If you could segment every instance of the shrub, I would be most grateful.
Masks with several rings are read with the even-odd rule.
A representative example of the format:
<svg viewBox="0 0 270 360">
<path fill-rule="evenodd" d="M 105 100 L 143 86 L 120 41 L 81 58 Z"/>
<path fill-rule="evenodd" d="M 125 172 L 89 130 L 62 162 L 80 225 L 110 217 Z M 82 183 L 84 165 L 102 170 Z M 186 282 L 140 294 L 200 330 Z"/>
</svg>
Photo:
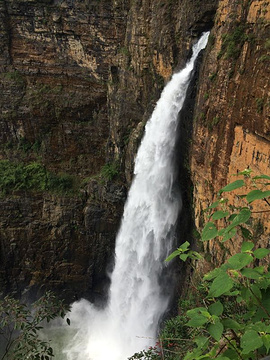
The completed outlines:
<svg viewBox="0 0 270 360">
<path fill-rule="evenodd" d="M 242 47 L 244 43 L 248 38 L 246 34 L 245 33 L 245 29 L 243 25 L 238 25 L 234 30 L 226 34 L 222 37 L 222 44 L 221 51 L 218 56 L 220 58 L 224 53 L 225 55 L 225 59 L 231 59 L 235 60 L 239 57 Z"/>
<path fill-rule="evenodd" d="M 118 163 L 114 162 L 112 163 L 108 163 L 103 166 L 101 170 L 101 174 L 100 174 L 102 178 L 108 181 L 110 181 L 112 180 L 118 175 L 119 171 L 119 167 Z"/>
<path fill-rule="evenodd" d="M 251 170 L 247 169 L 237 174 L 244 177 L 223 187 L 218 193 L 216 201 L 205 210 L 208 215 L 208 219 L 201 233 L 201 241 L 206 242 L 215 239 L 222 248 L 224 242 L 235 237 L 242 238 L 242 245 L 240 251 L 230 257 L 219 267 L 207 273 L 199 284 L 197 298 L 200 304 L 188 302 L 189 310 L 185 313 L 189 320 L 182 325 L 178 317 L 166 324 L 164 330 L 161 334 L 159 344 L 164 344 L 157 355 L 155 351 L 152 358 L 149 354 L 150 349 L 145 352 L 148 357 L 135 357 L 130 359 L 158 359 L 175 360 L 180 358 L 186 360 L 204 360 L 208 359 L 227 360 L 256 360 L 270 354 L 270 275 L 269 268 L 260 264 L 270 253 L 270 249 L 256 247 L 257 230 L 253 226 L 253 202 L 263 201 L 267 208 L 259 209 L 256 213 L 269 211 L 270 203 L 268 199 L 270 195 L 270 176 L 264 175 L 251 177 Z M 168 257 L 167 262 L 178 256 L 183 262 L 190 258 L 194 261 L 200 258 L 200 254 L 190 249 L 190 244 L 186 242 Z M 248 183 L 253 189 L 246 193 L 236 195 L 243 205 L 236 206 L 226 198 L 226 193 L 245 189 Z M 168 346 L 163 335 L 172 334 L 173 350 Z M 184 338 L 178 338 L 179 334 Z M 220 227 L 222 221 L 224 226 Z"/>
<path fill-rule="evenodd" d="M 209 221 L 205 225 L 202 231 L 201 240 L 205 242 L 217 238 L 223 243 L 237 235 L 241 235 L 243 239 L 241 250 L 229 258 L 224 264 L 205 275 L 203 280 L 207 293 L 202 306 L 191 309 L 186 313 L 190 319 L 186 325 L 193 329 L 193 348 L 185 355 L 184 360 L 211 359 L 227 360 L 232 359 L 259 359 L 268 354 L 270 350 L 270 273 L 264 266 L 260 266 L 257 262 L 269 255 L 270 250 L 265 248 L 256 248 L 252 240 L 253 232 L 250 221 L 252 217 L 252 202 L 261 200 L 270 207 L 270 203 L 266 198 L 270 196 L 270 192 L 268 189 L 270 177 L 266 175 L 251 177 L 251 170 L 246 170 L 241 173 L 245 180 L 237 180 L 221 189 L 218 194 L 218 199 L 207 209 Z M 253 189 L 244 195 L 240 195 L 244 202 L 242 206 L 236 207 L 228 201 L 224 195 L 229 192 L 242 188 L 246 185 L 245 179 L 249 179 Z M 223 219 L 226 225 L 220 229 L 215 225 Z M 178 248 L 179 254 L 175 253 L 170 258 L 184 255 Z M 233 311 L 227 305 L 231 303 L 237 304 Z M 238 308 L 240 313 L 234 310 Z"/>
<path fill-rule="evenodd" d="M 0 301 L 0 337 L 4 346 L 3 352 L 1 355 L 1 360 L 19 360 L 23 359 L 48 360 L 53 356 L 53 350 L 50 345 L 50 343 L 41 339 L 39 335 L 40 330 L 43 328 L 42 324 L 43 320 L 48 322 L 60 316 L 63 318 L 69 309 L 70 308 L 54 296 L 52 292 L 48 292 L 32 305 L 32 311 L 24 304 L 22 304 L 17 300 L 9 296 Z M 69 318 L 66 323 L 70 324 Z"/>
<path fill-rule="evenodd" d="M 0 171 L 1 175 L 0 182 L 0 190 L 2 194 L 10 194 L 15 191 L 21 190 L 25 190 L 48 191 L 58 192 L 62 194 L 71 192 L 75 190 L 74 178 L 67 174 L 55 174 L 51 173 L 42 165 L 40 163 L 34 162 L 28 164 L 18 163 L 11 162 L 7 160 L 0 160 Z"/>
</svg>

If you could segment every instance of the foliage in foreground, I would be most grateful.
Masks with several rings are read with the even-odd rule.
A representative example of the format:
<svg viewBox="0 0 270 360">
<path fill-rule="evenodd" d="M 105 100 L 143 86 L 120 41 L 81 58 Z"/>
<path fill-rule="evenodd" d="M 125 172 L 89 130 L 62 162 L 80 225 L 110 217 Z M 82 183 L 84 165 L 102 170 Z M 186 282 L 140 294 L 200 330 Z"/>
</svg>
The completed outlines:
<svg viewBox="0 0 270 360">
<path fill-rule="evenodd" d="M 62 301 L 56 298 L 52 292 L 46 292 L 44 296 L 42 297 L 31 306 L 31 310 L 24 304 L 22 304 L 17 300 L 9 296 L 0 301 L 0 337 L 2 353 L 0 355 L 1 360 L 20 360 L 24 359 L 35 360 L 49 360 L 53 354 L 53 350 L 49 342 L 43 340 L 40 336 L 40 331 L 43 327 L 42 324 L 44 321 L 48 322 L 60 316 L 63 318 L 69 309 L 69 307 Z M 69 323 L 69 319 L 67 319 L 68 325 Z"/>
<path fill-rule="evenodd" d="M 270 354 L 270 274 L 266 259 L 270 252 L 268 248 L 257 248 L 256 243 L 256 221 L 253 215 L 253 203 L 259 201 L 267 206 L 255 213 L 262 213 L 269 212 L 270 203 L 268 199 L 270 195 L 269 184 L 270 177 L 266 175 L 251 177 L 251 170 L 246 170 L 237 175 L 243 175 L 243 180 L 237 180 L 229 184 L 220 190 L 216 201 L 207 210 L 209 220 L 202 229 L 201 240 L 204 242 L 215 239 L 220 246 L 229 239 L 242 238 L 242 245 L 240 251 L 228 258 L 221 266 L 206 274 L 199 286 L 200 305 L 192 308 L 192 301 L 188 303 L 189 309 L 185 315 L 180 315 L 174 319 L 179 328 L 176 333 L 177 326 L 169 328 L 167 323 L 155 347 L 133 355 L 130 359 L 147 359 L 155 360 L 160 359 L 173 360 L 177 359 L 192 360 L 204 360 L 208 359 L 227 360 L 256 360 Z M 183 262 L 190 258 L 196 261 L 202 256 L 189 248 L 190 244 L 186 242 L 168 257 L 168 261 L 178 256 Z M 225 194 L 233 191 L 238 200 L 240 205 L 236 206 L 230 203 Z M 253 188 L 246 194 L 242 194 L 246 186 Z M 188 319 L 183 326 L 186 315 Z M 221 223 L 225 225 L 219 229 Z M 236 195 L 240 188 L 240 194 Z"/>
</svg>

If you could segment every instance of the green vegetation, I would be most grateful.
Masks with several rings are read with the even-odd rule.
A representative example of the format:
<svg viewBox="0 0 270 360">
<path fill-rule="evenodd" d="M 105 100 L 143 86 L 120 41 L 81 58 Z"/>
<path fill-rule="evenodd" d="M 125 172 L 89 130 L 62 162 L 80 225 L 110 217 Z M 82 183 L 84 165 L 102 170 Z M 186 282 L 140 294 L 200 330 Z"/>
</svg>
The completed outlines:
<svg viewBox="0 0 270 360">
<path fill-rule="evenodd" d="M 214 72 L 216 73 L 212 73 L 209 77 L 209 79 L 212 83 L 213 82 L 216 80 L 217 76 L 217 72 Z"/>
<path fill-rule="evenodd" d="M 225 59 L 231 59 L 235 60 L 239 57 L 242 47 L 244 43 L 248 38 L 246 34 L 245 33 L 245 27 L 240 24 L 231 32 L 223 35 L 222 38 L 222 45 L 220 53 L 218 54 L 218 58 L 220 58 L 224 55 L 225 55 Z"/>
<path fill-rule="evenodd" d="M 208 39 L 208 43 L 211 49 L 214 45 L 215 43 L 215 39 L 216 40 L 214 35 L 210 34 Z"/>
<path fill-rule="evenodd" d="M 111 162 L 113 163 L 108 163 L 106 164 L 102 167 L 100 175 L 101 175 L 101 178 L 107 181 L 112 181 L 119 173 L 119 166 L 117 162 Z"/>
<path fill-rule="evenodd" d="M 259 114 L 262 114 L 263 110 L 264 103 L 264 99 L 262 98 L 257 98 L 255 99 L 256 103 L 256 109 Z"/>
<path fill-rule="evenodd" d="M 265 40 L 264 47 L 266 50 L 270 49 L 270 38 L 268 38 Z"/>
<path fill-rule="evenodd" d="M 18 163 L 11 162 L 7 160 L 0 160 L 0 171 L 1 175 L 0 182 L 0 192 L 2 195 L 11 194 L 15 191 L 24 190 L 47 191 L 58 192 L 56 193 L 65 194 L 72 193 L 75 189 L 75 182 L 73 177 L 67 174 L 54 174 L 49 172 L 44 166 L 37 162 L 33 162 L 28 164 Z"/>
<path fill-rule="evenodd" d="M 212 131 L 215 126 L 219 123 L 220 119 L 220 118 L 219 116 L 215 116 L 208 125 L 209 130 L 210 130 Z"/>
<path fill-rule="evenodd" d="M 266 54 L 262 55 L 258 60 L 260 62 L 270 62 L 270 55 Z"/>
<path fill-rule="evenodd" d="M 2 75 L 5 79 L 10 80 L 12 81 L 20 86 L 24 86 L 25 84 L 25 80 L 22 74 L 18 71 L 10 71 L 12 72 L 3 73 Z"/>
<path fill-rule="evenodd" d="M 205 210 L 208 219 L 201 233 L 201 241 L 205 243 L 215 239 L 217 246 L 224 250 L 224 242 L 236 238 L 243 240 L 240 250 L 233 255 L 230 254 L 221 266 L 209 272 L 194 285 L 194 276 L 192 280 L 188 298 L 179 304 L 180 314 L 176 317 L 166 322 L 156 346 L 145 351 L 135 354 L 129 359 L 204 360 L 210 359 L 225 360 L 256 360 L 270 354 L 270 275 L 268 263 L 266 259 L 270 253 L 270 249 L 258 247 L 258 225 L 260 235 L 263 231 L 262 222 L 253 216 L 269 211 L 270 203 L 269 176 L 265 175 L 257 176 L 251 176 L 252 171 L 247 169 L 237 174 L 244 177 L 225 186 L 218 192 L 216 201 Z M 200 254 L 190 249 L 189 243 L 185 242 L 167 258 L 167 262 L 178 256 L 183 262 L 191 258 L 193 262 L 200 259 Z M 237 207 L 226 198 L 226 193 L 235 194 L 238 200 Z M 266 205 L 253 212 L 254 202 L 261 202 Z M 247 193 L 246 188 L 252 189 Z M 220 226 L 221 222 L 225 225 Z"/>
<path fill-rule="evenodd" d="M 130 52 L 128 48 L 126 47 L 121 47 L 120 49 L 119 47 L 118 53 L 128 57 L 130 57 Z"/>
<path fill-rule="evenodd" d="M 1 355 L 0 353 L 1 360 L 20 360 L 24 359 L 39 360 L 49 360 L 54 354 L 49 342 L 43 340 L 38 333 L 43 329 L 42 322 L 46 321 L 48 322 L 59 316 L 63 318 L 70 309 L 64 302 L 58 299 L 50 292 L 48 292 L 32 305 L 31 310 L 24 304 L 22 304 L 17 300 L 9 296 L 0 301 L 0 335 L 1 343 L 3 347 Z M 66 323 L 70 324 L 69 318 Z"/>
<path fill-rule="evenodd" d="M 27 154 L 31 152 L 34 157 L 37 157 L 41 149 L 42 145 L 42 140 L 40 139 L 35 140 L 34 144 L 26 138 L 24 137 L 20 137 L 19 140 L 10 140 L 7 142 L 2 144 L 1 148 L 7 155 L 8 156 L 12 153 L 14 157 L 19 158 L 24 158 L 26 153 Z"/>
<path fill-rule="evenodd" d="M 66 173 L 53 173 L 47 170 L 45 166 L 37 162 L 24 163 L 20 162 L 14 162 L 7 160 L 0 160 L 0 171 L 1 175 L 0 182 L 0 195 L 11 195 L 20 191 L 33 191 L 50 192 L 62 195 L 71 195 L 77 193 L 80 186 L 85 186 L 91 179 L 96 178 L 102 182 L 100 183 L 114 180 L 119 173 L 119 166 L 118 162 L 113 162 L 105 164 L 101 169 L 100 173 L 93 177 L 88 177 L 83 180 L 82 181 L 75 177 Z M 33 146 L 39 147 L 39 143 L 32 145 L 28 142 L 23 141 L 21 145 L 25 152 L 29 150 L 29 145 L 33 150 Z"/>
</svg>

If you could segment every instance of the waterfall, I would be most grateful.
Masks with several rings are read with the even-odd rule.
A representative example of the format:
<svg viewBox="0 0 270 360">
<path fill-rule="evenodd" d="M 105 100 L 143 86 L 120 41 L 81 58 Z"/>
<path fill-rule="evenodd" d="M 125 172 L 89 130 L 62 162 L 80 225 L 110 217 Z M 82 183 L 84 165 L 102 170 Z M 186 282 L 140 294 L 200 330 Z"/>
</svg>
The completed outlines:
<svg viewBox="0 0 270 360">
<path fill-rule="evenodd" d="M 136 352 L 153 345 L 155 341 L 160 320 L 168 306 L 169 296 L 163 293 L 160 279 L 165 266 L 164 260 L 172 249 L 176 223 L 181 204 L 181 199 L 175 195 L 173 188 L 174 172 L 173 160 L 175 149 L 178 115 L 183 105 L 195 61 L 200 51 L 206 46 L 209 33 L 205 33 L 193 47 L 193 55 L 183 70 L 173 76 L 171 80 L 164 89 L 152 115 L 145 128 L 145 133 L 136 158 L 135 165 L 134 178 L 124 210 L 121 226 L 116 240 L 115 259 L 115 267 L 111 275 L 111 284 L 109 292 L 109 301 L 107 307 L 101 310 L 97 309 L 84 299 L 73 304 L 70 318 L 74 328 L 78 330 L 76 334 L 65 351 L 68 360 L 125 360 Z"/>
</svg>

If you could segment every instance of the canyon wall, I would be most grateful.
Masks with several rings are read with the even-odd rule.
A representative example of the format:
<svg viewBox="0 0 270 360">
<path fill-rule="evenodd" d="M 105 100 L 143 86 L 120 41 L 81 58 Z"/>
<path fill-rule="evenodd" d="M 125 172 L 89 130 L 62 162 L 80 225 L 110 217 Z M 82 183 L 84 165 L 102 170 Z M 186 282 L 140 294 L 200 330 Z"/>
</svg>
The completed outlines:
<svg viewBox="0 0 270 360">
<path fill-rule="evenodd" d="M 245 169 L 252 169 L 252 176 L 260 174 L 270 175 L 270 84 L 269 80 L 270 48 L 270 1 L 231 1 L 221 0 L 219 4 L 201 72 L 194 121 L 194 127 L 192 149 L 190 154 L 192 179 L 194 187 L 194 205 L 196 224 L 200 229 L 204 219 L 203 212 L 214 200 L 217 193 L 223 186 L 240 178 L 237 174 Z M 220 264 L 228 254 L 239 250 L 241 243 L 232 239 L 225 242 L 221 248 L 214 239 L 205 247 L 214 266 Z M 262 212 L 254 215 L 254 237 L 260 246 L 269 247 L 270 224 L 268 212 Z M 256 205 L 255 201 L 252 205 L 254 211 L 269 210 L 262 204 Z M 244 194 L 253 189 L 251 188 L 244 189 Z M 239 200 L 235 199 L 235 205 L 240 206 Z"/>
<path fill-rule="evenodd" d="M 70 300 L 83 296 L 90 298 L 103 298 L 108 280 L 106 273 L 112 265 L 114 242 L 128 188 L 131 181 L 135 154 L 146 122 L 153 109 L 163 87 L 173 72 L 181 68 L 189 57 L 191 47 L 201 32 L 212 28 L 209 43 L 205 52 L 197 87 L 198 94 L 190 106 L 194 111 L 193 139 L 190 148 L 190 170 L 187 158 L 181 160 L 180 166 L 190 172 L 194 187 L 194 204 L 195 218 L 198 225 L 201 211 L 213 198 L 213 192 L 230 180 L 233 173 L 249 165 L 259 172 L 269 173 L 269 1 L 160 0 L 1 0 L 0 5 L 0 85 L 1 89 L 0 142 L 0 160 L 6 167 L 19 166 L 42 166 L 43 171 L 59 181 L 55 187 L 20 186 L 15 176 L 3 172 L 2 177 L 14 176 L 8 191 L 1 187 L 0 208 L 0 234 L 1 246 L 0 281 L 2 294 L 13 291 L 29 297 L 37 295 L 47 288 L 57 291 Z"/>
</svg>

